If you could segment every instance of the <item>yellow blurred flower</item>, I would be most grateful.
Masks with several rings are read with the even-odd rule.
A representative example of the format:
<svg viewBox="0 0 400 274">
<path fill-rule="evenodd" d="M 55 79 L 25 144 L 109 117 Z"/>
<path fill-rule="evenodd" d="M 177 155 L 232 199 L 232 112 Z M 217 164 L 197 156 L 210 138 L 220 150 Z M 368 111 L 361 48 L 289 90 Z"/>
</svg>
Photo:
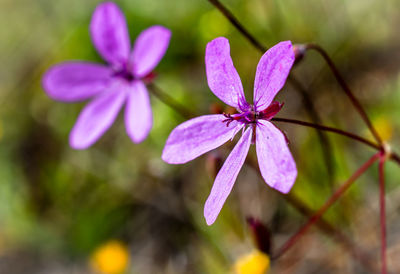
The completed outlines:
<svg viewBox="0 0 400 274">
<path fill-rule="evenodd" d="M 257 250 L 254 250 L 254 251 L 239 258 L 238 259 L 234 265 L 235 273 L 240 274 L 264 274 L 268 273 L 270 266 L 270 260 L 268 255 Z"/>
<path fill-rule="evenodd" d="M 122 243 L 116 240 L 112 240 L 102 245 L 95 250 L 91 257 L 90 264 L 93 269 L 97 272 L 105 274 L 120 274 L 126 271 L 129 263 L 129 253 L 127 247 Z"/>
</svg>

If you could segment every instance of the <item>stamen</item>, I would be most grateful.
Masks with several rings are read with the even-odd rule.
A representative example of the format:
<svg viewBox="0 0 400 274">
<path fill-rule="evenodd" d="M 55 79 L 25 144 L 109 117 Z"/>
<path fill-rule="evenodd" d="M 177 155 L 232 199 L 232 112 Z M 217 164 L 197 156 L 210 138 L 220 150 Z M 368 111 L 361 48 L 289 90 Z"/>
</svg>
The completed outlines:
<svg viewBox="0 0 400 274">
<path fill-rule="evenodd" d="M 230 115 L 232 114 L 223 113 L 224 117 L 228 118 L 226 119 L 221 122 L 226 123 L 227 128 L 234 119 L 235 118 Z"/>
<path fill-rule="evenodd" d="M 255 124 L 259 116 L 259 113 L 254 111 L 246 111 L 248 112 L 239 113 L 231 115 L 232 114 L 223 113 L 224 117 L 228 118 L 222 121 L 222 122 L 227 123 L 227 125 L 228 127 L 230 123 L 235 120 L 245 124 Z"/>
</svg>

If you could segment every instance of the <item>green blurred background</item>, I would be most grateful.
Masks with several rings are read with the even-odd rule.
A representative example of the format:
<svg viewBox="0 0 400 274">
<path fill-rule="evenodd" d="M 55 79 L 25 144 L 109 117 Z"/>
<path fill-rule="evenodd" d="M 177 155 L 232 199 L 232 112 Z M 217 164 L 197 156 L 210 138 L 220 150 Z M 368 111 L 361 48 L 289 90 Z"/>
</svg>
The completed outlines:
<svg viewBox="0 0 400 274">
<path fill-rule="evenodd" d="M 259 177 L 259 171 L 244 165 L 235 186 L 216 223 L 208 228 L 202 215 L 204 202 L 212 186 L 216 159 L 224 160 L 229 152 L 229 144 L 187 164 L 175 166 L 164 163 L 160 158 L 163 147 L 170 131 L 185 119 L 153 95 L 154 128 L 142 144 L 133 144 L 127 136 L 121 116 L 95 146 L 83 151 L 72 150 L 68 145 L 68 134 L 85 103 L 69 104 L 58 103 L 47 97 L 41 86 L 41 77 L 49 66 L 68 60 L 82 60 L 102 62 L 91 43 L 88 27 L 93 10 L 100 1 L 88 0 L 0 0 L 0 273 L 97 273 L 92 260 L 105 244 L 118 243 L 121 252 L 111 252 L 109 258 L 125 260 L 120 273 L 230 273 L 237 259 L 255 249 L 245 220 L 249 215 L 261 220 L 270 227 L 275 248 L 279 247 L 306 219 L 279 194 L 271 190 Z M 327 50 L 364 106 L 378 130 L 395 149 L 399 148 L 400 106 L 400 4 L 398 0 L 307 1 L 289 0 L 226 0 L 222 1 L 258 39 L 269 47 L 282 40 L 290 40 L 294 43 L 316 42 Z M 219 101 L 208 89 L 204 69 L 204 51 L 206 43 L 219 35 L 229 38 L 234 63 L 242 79 L 247 97 L 251 99 L 255 69 L 261 55 L 207 0 L 126 0 L 116 1 L 126 15 L 132 40 L 145 28 L 155 24 L 161 24 L 172 30 L 173 35 L 166 55 L 156 70 L 158 76 L 154 82 L 165 92 L 197 114 L 209 114 Z M 342 137 L 329 135 L 333 174 L 329 174 L 315 130 L 287 124 L 278 124 L 286 133 L 299 170 L 299 176 L 292 192 L 316 210 L 336 187 L 372 155 L 373 150 Z M 367 253 L 379 263 L 379 221 L 377 167 L 373 166 L 326 216 L 329 221 L 351 237 Z M 320 56 L 311 51 L 292 72 L 309 91 L 309 95 L 324 124 L 342 128 L 370 138 L 364 125 L 337 84 Z M 316 229 L 312 229 L 290 252 L 272 264 L 272 273 L 366 273 L 364 268 L 341 245 Z M 400 270 L 400 211 L 399 167 L 391 163 L 386 165 L 389 267 L 395 272 Z M 278 117 L 310 120 L 302 96 L 288 83 L 277 98 L 286 103 Z M 249 159 L 256 159 L 254 148 L 250 149 Z"/>
</svg>

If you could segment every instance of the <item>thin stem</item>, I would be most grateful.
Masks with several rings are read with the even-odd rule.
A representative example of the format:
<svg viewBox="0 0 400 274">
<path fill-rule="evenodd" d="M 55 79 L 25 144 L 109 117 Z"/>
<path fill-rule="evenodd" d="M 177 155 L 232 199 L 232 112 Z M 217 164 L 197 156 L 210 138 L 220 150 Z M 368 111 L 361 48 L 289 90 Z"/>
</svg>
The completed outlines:
<svg viewBox="0 0 400 274">
<path fill-rule="evenodd" d="M 382 141 L 380 137 L 362 106 L 349 87 L 337 68 L 332 60 L 324 49 L 318 45 L 310 43 L 306 45 L 306 49 L 313 50 L 317 51 L 324 59 L 333 73 L 336 79 L 346 94 L 350 99 L 353 105 L 359 113 L 377 142 L 382 146 Z"/>
<path fill-rule="evenodd" d="M 292 75 L 289 75 L 288 80 L 295 88 L 302 97 L 303 104 L 308 115 L 312 122 L 316 124 L 321 124 L 322 122 L 319 116 L 313 101 L 309 94 L 302 84 Z M 334 177 L 335 170 L 334 169 L 332 153 L 332 147 L 330 142 L 326 134 L 320 130 L 316 130 L 317 134 L 321 144 L 324 160 L 326 164 L 327 172 L 330 186 L 333 187 Z"/>
<path fill-rule="evenodd" d="M 308 230 L 313 224 L 317 222 L 328 209 L 334 204 L 353 183 L 357 179 L 380 157 L 381 151 L 375 154 L 354 173 L 349 179 L 336 190 L 333 194 L 315 214 L 311 216 L 305 225 L 304 225 L 280 248 L 272 258 L 277 259 L 293 246 Z"/>
<path fill-rule="evenodd" d="M 400 156 L 396 153 L 392 151 L 390 155 L 390 159 L 395 161 L 396 162 L 400 165 Z"/>
<path fill-rule="evenodd" d="M 355 134 L 339 129 L 322 125 L 317 124 L 299 120 L 284 118 L 273 117 L 272 121 L 288 123 L 300 125 L 302 126 L 314 128 L 318 130 L 331 132 L 344 136 L 348 137 L 352 139 L 361 143 L 363 143 L 377 150 L 381 150 L 382 149 L 379 145 L 364 138 Z M 392 151 L 391 152 L 389 158 L 394 161 L 398 164 L 400 165 L 400 156 L 396 153 Z"/>
<path fill-rule="evenodd" d="M 380 202 L 379 200 L 380 206 L 380 218 L 381 240 L 381 272 L 382 274 L 386 274 L 387 272 L 386 248 L 386 224 L 385 203 L 385 188 L 384 169 L 385 157 L 386 156 L 382 155 L 379 161 L 379 192 Z"/>
<path fill-rule="evenodd" d="M 248 41 L 256 48 L 263 53 L 268 49 L 260 43 L 254 36 L 250 34 L 250 32 L 246 30 L 246 29 L 237 19 L 220 1 L 216 0 L 208 0 L 211 4 L 215 6 L 237 29 L 243 36 L 245 36 Z"/>
<path fill-rule="evenodd" d="M 380 150 L 382 148 L 377 144 L 372 142 L 362 137 L 352 133 L 336 128 L 316 124 L 303 121 L 299 120 L 275 117 L 271 119 L 272 121 L 289 123 L 294 124 L 300 125 L 313 128 L 320 130 L 331 132 L 348 137 L 361 143 L 363 143 L 373 148 Z"/>
<path fill-rule="evenodd" d="M 170 107 L 177 112 L 183 117 L 187 119 L 193 118 L 195 116 L 193 112 L 187 108 L 182 104 L 178 102 L 166 93 L 162 91 L 159 87 L 152 83 L 146 85 L 150 88 L 150 92 L 155 95 L 158 99 Z"/>
</svg>

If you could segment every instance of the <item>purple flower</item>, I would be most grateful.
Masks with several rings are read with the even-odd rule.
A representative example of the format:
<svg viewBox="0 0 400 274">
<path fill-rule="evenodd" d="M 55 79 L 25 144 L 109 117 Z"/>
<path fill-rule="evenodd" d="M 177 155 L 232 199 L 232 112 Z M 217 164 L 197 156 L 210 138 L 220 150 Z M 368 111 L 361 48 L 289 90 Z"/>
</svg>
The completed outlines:
<svg viewBox="0 0 400 274">
<path fill-rule="evenodd" d="M 90 31 L 92 40 L 98 52 L 109 65 L 84 62 L 68 62 L 57 65 L 49 69 L 43 78 L 43 85 L 46 92 L 53 99 L 64 102 L 77 102 L 92 98 L 91 102 L 85 106 L 71 132 L 69 140 L 72 148 L 79 149 L 84 149 L 96 142 L 113 123 L 124 103 L 126 102 L 125 113 L 126 131 L 134 143 L 142 142 L 147 136 L 152 126 L 152 114 L 149 95 L 143 80 L 150 75 L 152 71 L 160 61 L 167 50 L 171 34 L 170 30 L 160 26 L 153 26 L 143 31 L 134 43 L 132 53 L 125 17 L 116 4 L 112 2 L 105 2 L 97 6 L 91 20 Z"/>
<path fill-rule="evenodd" d="M 271 187 L 283 193 L 289 192 L 297 176 L 296 165 L 288 148 L 284 134 L 269 121 L 281 109 L 282 104 L 272 100 L 283 86 L 295 59 L 291 41 L 281 42 L 268 50 L 261 58 L 257 67 L 254 88 L 254 105 L 249 104 L 245 98 L 241 81 L 230 56 L 230 47 L 227 38 L 220 37 L 207 44 L 205 61 L 208 84 L 214 94 L 227 104 L 236 108 L 239 113 L 231 115 L 223 114 L 201 116 L 185 122 L 174 129 L 167 140 L 162 156 L 163 161 L 173 164 L 180 164 L 185 163 L 207 152 L 220 146 L 235 136 L 240 129 L 244 132 L 217 175 L 210 194 L 205 204 L 204 215 L 208 225 L 213 224 L 230 192 L 247 155 L 251 143 L 255 143 L 261 174 L 267 184 Z"/>
</svg>

